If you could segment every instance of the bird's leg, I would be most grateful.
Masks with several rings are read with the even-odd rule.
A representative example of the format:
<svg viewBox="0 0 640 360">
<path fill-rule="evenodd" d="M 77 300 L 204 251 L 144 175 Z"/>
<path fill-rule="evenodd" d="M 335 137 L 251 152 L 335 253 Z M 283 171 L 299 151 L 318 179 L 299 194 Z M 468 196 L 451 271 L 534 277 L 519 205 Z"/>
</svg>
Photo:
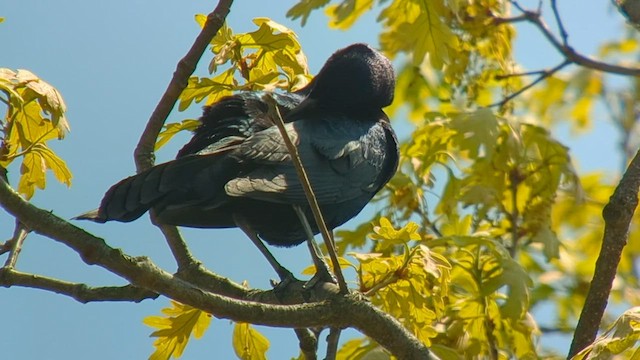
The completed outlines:
<svg viewBox="0 0 640 360">
<path fill-rule="evenodd" d="M 241 215 L 234 214 L 234 220 L 236 224 L 252 241 L 264 256 L 277 273 L 281 281 L 278 287 L 286 286 L 290 282 L 295 279 L 292 273 L 281 265 L 267 248 L 257 235 L 257 234 L 245 219 Z"/>
<path fill-rule="evenodd" d="M 309 248 L 313 262 L 316 268 L 316 274 L 305 284 L 305 288 L 311 288 L 320 280 L 327 282 L 337 283 L 322 255 L 321 250 L 314 239 L 314 235 L 303 209 L 297 205 L 292 205 L 293 208 L 301 222 L 302 225 L 307 235 L 307 244 Z"/>
</svg>

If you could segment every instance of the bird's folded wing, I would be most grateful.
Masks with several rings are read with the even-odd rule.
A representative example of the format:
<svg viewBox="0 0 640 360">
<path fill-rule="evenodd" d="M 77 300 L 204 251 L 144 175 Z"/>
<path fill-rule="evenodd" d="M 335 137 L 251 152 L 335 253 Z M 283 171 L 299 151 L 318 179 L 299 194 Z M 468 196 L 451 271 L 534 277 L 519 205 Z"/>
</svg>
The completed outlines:
<svg viewBox="0 0 640 360">
<path fill-rule="evenodd" d="M 296 146 L 318 202 L 322 204 L 335 204 L 361 197 L 365 193 L 373 194 L 380 188 L 377 179 L 384 161 L 384 135 L 383 129 L 379 135 L 375 129 L 371 132 L 370 125 L 338 126 L 331 127 L 321 126 L 316 123 L 298 122 L 286 125 L 287 132 Z M 236 197 L 246 197 L 280 203 L 306 203 L 305 194 L 283 140 L 277 129 L 268 129 L 245 141 L 237 151 L 242 161 L 252 162 L 257 165 L 255 169 L 227 183 L 225 190 L 228 195 Z"/>
</svg>

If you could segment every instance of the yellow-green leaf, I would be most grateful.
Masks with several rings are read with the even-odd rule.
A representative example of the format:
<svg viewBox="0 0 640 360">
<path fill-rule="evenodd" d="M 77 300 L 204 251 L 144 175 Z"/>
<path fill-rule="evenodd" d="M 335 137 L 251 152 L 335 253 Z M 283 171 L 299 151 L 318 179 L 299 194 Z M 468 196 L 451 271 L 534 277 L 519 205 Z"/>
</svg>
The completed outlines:
<svg viewBox="0 0 640 360">
<path fill-rule="evenodd" d="M 345 258 L 340 256 L 338 258 L 339 265 L 341 269 L 352 268 L 357 268 L 350 262 Z M 313 275 L 317 272 L 316 271 L 315 265 L 311 265 L 303 269 L 301 273 L 305 275 Z M 325 257 L 324 259 L 327 264 L 330 268 L 332 271 L 333 269 L 333 264 L 332 260 L 331 262 L 329 257 Z"/>
<path fill-rule="evenodd" d="M 330 2 L 330 0 L 303 0 L 295 4 L 292 8 L 288 10 L 286 16 L 294 20 L 301 18 L 301 25 L 304 26 L 305 25 L 310 14 L 314 10 L 320 8 L 324 6 Z"/>
<path fill-rule="evenodd" d="M 162 309 L 164 316 L 149 316 L 142 320 L 148 326 L 158 329 L 149 336 L 157 338 L 153 345 L 156 349 L 150 357 L 150 360 L 167 360 L 171 358 L 179 358 L 182 354 L 192 334 L 196 338 L 200 338 L 209 326 L 211 319 L 211 315 L 200 310 L 187 305 L 181 304 L 172 300 L 171 307 Z"/>
<path fill-rule="evenodd" d="M 245 323 L 235 323 L 233 334 L 233 347 L 235 352 L 239 359 L 244 360 L 266 360 L 266 353 L 270 345 L 268 339 L 249 324 Z"/>
<path fill-rule="evenodd" d="M 329 27 L 342 30 L 346 30 L 352 26 L 364 13 L 372 9 L 374 2 L 373 0 L 346 0 L 339 4 L 328 6 L 325 11 L 325 12 L 331 19 L 329 23 Z"/>
<path fill-rule="evenodd" d="M 41 144 L 33 148 L 34 152 L 38 152 L 43 159 L 46 168 L 51 170 L 58 181 L 67 185 L 67 186 L 71 186 L 72 175 L 67 166 L 64 160 L 59 157 L 50 149 L 45 145 Z"/>
<path fill-rule="evenodd" d="M 164 125 L 163 130 L 159 134 L 155 146 L 155 150 L 159 149 L 163 146 L 172 138 L 178 133 L 182 131 L 192 131 L 196 129 L 200 124 L 199 120 L 190 119 L 186 119 L 179 123 L 172 123 Z"/>
<path fill-rule="evenodd" d="M 379 221 L 379 225 L 373 227 L 374 235 L 373 233 L 370 237 L 375 240 L 387 241 L 391 245 L 399 245 L 404 244 L 412 240 L 416 241 L 422 239 L 418 232 L 418 225 L 413 222 L 409 222 L 399 230 L 395 229 L 387 217 L 381 217 Z"/>
<path fill-rule="evenodd" d="M 26 199 L 30 199 L 34 194 L 36 186 L 37 188 L 44 189 L 46 182 L 46 164 L 41 154 L 34 152 L 29 152 L 25 154 L 20 170 L 21 175 L 18 186 L 18 192 L 24 195 Z"/>
</svg>

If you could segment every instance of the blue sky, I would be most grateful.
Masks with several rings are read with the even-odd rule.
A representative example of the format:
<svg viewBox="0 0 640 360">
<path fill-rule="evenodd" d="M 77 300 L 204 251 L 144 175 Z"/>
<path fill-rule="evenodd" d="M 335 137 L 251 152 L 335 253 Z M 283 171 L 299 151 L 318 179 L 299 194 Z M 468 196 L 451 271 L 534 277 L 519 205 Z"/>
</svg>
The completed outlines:
<svg viewBox="0 0 640 360">
<path fill-rule="evenodd" d="M 119 180 L 134 173 L 132 153 L 142 129 L 169 81 L 178 61 L 188 50 L 199 30 L 193 18 L 196 13 L 208 13 L 215 5 L 213 1 L 119 0 L 100 2 L 73 0 L 23 0 L 2 2 L 0 16 L 7 18 L 0 26 L 0 67 L 28 69 L 60 90 L 67 104 L 72 131 L 64 141 L 53 143 L 52 147 L 67 163 L 74 175 L 73 186 L 69 189 L 50 178 L 46 191 L 37 193 L 33 200 L 35 204 L 67 219 L 95 207 L 108 187 Z M 156 314 L 169 303 L 166 298 L 140 303 L 95 303 L 83 305 L 63 296 L 18 287 L 9 289 L 0 288 L 0 308 L 2 312 L 0 343 L 4 358 L 16 360 L 85 358 L 90 355 L 91 359 L 146 358 L 152 351 L 151 329 L 142 324 L 142 317 Z M 297 32 L 314 74 L 334 50 L 355 42 L 377 43 L 378 26 L 372 13 L 347 32 L 329 30 L 322 12 L 314 13 L 304 28 L 284 17 L 286 11 L 295 1 L 238 1 L 232 7 L 228 22 L 235 32 L 253 31 L 253 17 L 269 17 Z M 192 251 L 209 268 L 238 282 L 247 280 L 251 286 L 266 288 L 275 275 L 253 245 L 237 230 L 184 230 Z M 30 235 L 18 263 L 19 270 L 95 285 L 125 284 L 122 280 L 99 268 L 86 266 L 77 255 L 60 244 L 36 235 Z M 612 11 L 608 1 L 592 2 L 560 1 L 572 45 L 582 53 L 593 54 L 598 43 L 622 35 L 621 17 Z M 176 268 L 158 230 L 144 217 L 130 224 L 111 223 L 106 225 L 81 223 L 87 230 L 106 239 L 109 244 L 133 255 L 147 255 L 170 272 Z M 558 134 L 571 148 L 580 170 L 618 171 L 619 159 L 615 154 L 616 134 L 603 118 L 599 118 L 594 134 L 575 140 L 562 131 Z M 205 337 L 190 343 L 182 359 L 232 359 L 231 324 L 225 320 L 214 320 Z M 519 28 L 515 52 L 518 60 L 531 70 L 558 64 L 560 57 L 530 25 Z M 261 329 L 271 340 L 270 359 L 297 357 L 297 341 L 291 329 Z M 276 258 L 296 273 L 310 263 L 305 246 L 292 249 L 274 249 Z M 169 160 L 186 139 L 186 135 L 176 139 L 158 153 L 158 162 Z M 10 238 L 13 221 L 0 210 L 0 239 Z M 194 106 L 185 113 L 172 112 L 169 123 L 199 116 L 199 106 Z M 198 73 L 205 74 L 207 61 L 206 54 Z M 18 168 L 13 166 L 11 178 L 15 184 Z M 556 343 L 562 349 L 569 344 Z M 356 219 L 344 226 L 354 226 Z"/>
</svg>

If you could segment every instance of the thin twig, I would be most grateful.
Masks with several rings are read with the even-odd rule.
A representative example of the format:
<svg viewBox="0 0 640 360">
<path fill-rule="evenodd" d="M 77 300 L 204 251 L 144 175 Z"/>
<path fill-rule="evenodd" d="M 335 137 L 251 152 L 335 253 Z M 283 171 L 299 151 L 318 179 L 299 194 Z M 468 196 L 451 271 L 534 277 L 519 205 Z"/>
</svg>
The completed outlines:
<svg viewBox="0 0 640 360">
<path fill-rule="evenodd" d="M 494 17 L 493 23 L 499 25 L 512 22 L 527 21 L 535 25 L 553 47 L 571 63 L 595 70 L 614 74 L 634 76 L 640 76 L 640 68 L 636 67 L 628 67 L 611 64 L 593 59 L 579 53 L 572 48 L 565 37 L 561 34 L 562 40 L 557 39 L 553 32 L 549 28 L 541 16 L 539 11 L 533 11 L 524 9 L 515 1 L 510 2 L 523 13 L 519 16 L 508 18 Z"/>
<path fill-rule="evenodd" d="M 487 106 L 490 107 L 501 107 L 505 105 L 505 104 L 521 94 L 555 73 L 571 63 L 570 61 L 566 60 L 550 70 L 544 70 L 539 72 L 542 74 L 530 83 L 524 86 L 513 93 L 507 96 L 502 100 Z"/>
<path fill-rule="evenodd" d="M 154 165 L 155 158 L 154 148 L 159 133 L 166 120 L 183 90 L 186 88 L 189 78 L 196 68 L 197 64 L 213 38 L 222 26 L 229 12 L 233 0 L 220 0 L 212 13 L 208 14 L 205 24 L 187 53 L 179 62 L 171 80 L 168 86 L 148 121 L 145 129 L 140 138 L 134 153 L 135 160 L 138 172 L 144 171 Z"/>
<path fill-rule="evenodd" d="M 278 128 L 290 154 L 298 176 L 304 189 L 306 197 L 314 216 L 314 219 L 319 228 L 331 259 L 334 272 L 336 276 L 341 293 L 344 294 L 348 293 L 348 288 L 340 267 L 335 245 L 332 234 L 328 229 L 324 220 L 317 201 L 310 184 L 307 174 L 301 161 L 296 147 L 291 140 L 287 132 L 276 102 L 272 97 L 267 95 L 263 98 L 269 105 L 269 112 L 273 120 Z"/>
<path fill-rule="evenodd" d="M 542 18 L 539 13 L 528 11 L 525 14 L 530 22 L 536 26 L 553 46 L 569 61 L 578 65 L 600 71 L 610 73 L 622 75 L 640 76 L 640 68 L 627 67 L 610 64 L 592 59 L 577 52 L 569 45 L 565 45 L 555 37 Z"/>
<path fill-rule="evenodd" d="M 568 46 L 568 34 L 561 20 L 559 12 L 557 7 L 557 3 L 556 0 L 552 0 L 550 1 L 552 10 L 561 36 L 563 45 L 566 47 Z"/>
<path fill-rule="evenodd" d="M 638 151 L 630 163 L 611 197 L 609 203 L 603 208 L 603 216 L 605 224 L 602 246 L 595 267 L 593 278 L 575 331 L 568 358 L 572 357 L 594 341 L 607 304 L 611 289 L 621 257 L 622 251 L 627 242 L 630 223 L 638 203 L 638 194 L 640 186 L 640 151 Z"/>
<path fill-rule="evenodd" d="M 519 16 L 509 17 L 495 17 L 492 19 L 494 25 L 510 24 L 515 23 L 526 21 L 528 21 L 528 20 L 527 16 L 523 15 L 517 15 Z"/>
<path fill-rule="evenodd" d="M 137 171 L 141 172 L 153 166 L 155 159 L 154 147 L 159 133 L 166 120 L 182 92 L 187 86 L 189 77 L 193 74 L 199 61 L 213 38 L 222 26 L 229 12 L 233 0 L 220 0 L 214 10 L 207 17 L 205 24 L 187 53 L 179 62 L 171 80 L 168 86 L 149 119 L 135 150 L 134 155 Z M 184 240 L 175 227 L 166 225 L 159 225 L 172 252 L 179 268 L 192 266 L 195 261 L 188 249 Z M 152 210 L 152 221 L 155 220 Z"/>
<path fill-rule="evenodd" d="M 73 283 L 39 275 L 21 272 L 15 270 L 11 268 L 5 267 L 0 270 L 0 286 L 10 287 L 15 286 L 45 290 L 59 294 L 68 296 L 82 303 L 110 301 L 116 301 L 139 302 L 146 299 L 154 299 L 160 295 L 149 290 L 129 285 L 121 286 L 91 287 L 81 283 Z"/>
<path fill-rule="evenodd" d="M 18 256 L 21 252 L 23 243 L 27 236 L 29 232 L 27 228 L 18 220 L 16 218 L 14 232 L 12 239 L 7 242 L 10 242 L 9 255 L 4 265 L 5 268 L 14 268 L 16 264 Z"/>
<path fill-rule="evenodd" d="M 0 246 L 0 255 L 2 255 L 10 251 L 12 246 L 13 240 L 13 238 L 1 243 Z"/>
<path fill-rule="evenodd" d="M 532 71 L 520 73 L 502 74 L 496 75 L 495 74 L 494 79 L 499 81 L 515 77 L 522 77 L 536 75 L 540 75 L 544 74 L 548 72 L 548 70 L 535 70 L 537 71 Z"/>
<path fill-rule="evenodd" d="M 327 337 L 327 350 L 325 360 L 335 360 L 337 355 L 339 340 L 341 333 L 341 329 L 339 328 L 332 327 L 328 336 Z"/>
<path fill-rule="evenodd" d="M 515 259 L 517 252 L 517 247 L 519 239 L 518 219 L 520 215 L 518 207 L 518 190 L 519 180 L 516 170 L 512 170 L 509 176 L 510 181 L 511 201 L 512 212 L 507 212 L 511 227 L 511 231 L 512 243 L 508 249 L 511 257 Z"/>
<path fill-rule="evenodd" d="M 520 11 L 524 13 L 527 11 L 516 1 L 514 0 L 511 0 L 510 3 Z"/>
</svg>

